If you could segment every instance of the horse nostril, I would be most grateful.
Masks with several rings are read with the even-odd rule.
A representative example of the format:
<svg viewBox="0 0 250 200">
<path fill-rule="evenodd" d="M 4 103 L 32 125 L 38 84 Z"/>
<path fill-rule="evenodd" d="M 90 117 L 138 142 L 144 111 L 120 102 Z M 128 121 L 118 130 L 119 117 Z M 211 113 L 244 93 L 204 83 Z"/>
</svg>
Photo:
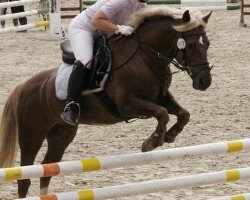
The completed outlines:
<svg viewBox="0 0 250 200">
<path fill-rule="evenodd" d="M 199 79 L 199 83 L 200 85 L 204 85 L 204 83 L 203 79 Z"/>
</svg>

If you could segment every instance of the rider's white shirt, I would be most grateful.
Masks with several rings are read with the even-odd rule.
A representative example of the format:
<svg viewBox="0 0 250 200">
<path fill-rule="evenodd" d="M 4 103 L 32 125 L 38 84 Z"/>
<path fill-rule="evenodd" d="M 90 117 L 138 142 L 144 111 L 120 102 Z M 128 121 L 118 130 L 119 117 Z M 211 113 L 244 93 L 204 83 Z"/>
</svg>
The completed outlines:
<svg viewBox="0 0 250 200">
<path fill-rule="evenodd" d="M 146 3 L 142 3 L 134 0 L 98 0 L 95 4 L 91 6 L 76 17 L 72 22 L 75 26 L 78 24 L 78 28 L 82 27 L 86 30 L 93 32 L 95 31 L 95 29 L 91 24 L 92 19 L 96 13 L 100 10 L 102 10 L 106 16 L 107 16 L 109 21 L 113 23 L 118 25 L 122 25 L 124 24 L 126 20 L 128 20 L 131 15 L 132 14 L 141 9 L 146 7 L 147 5 Z"/>
</svg>

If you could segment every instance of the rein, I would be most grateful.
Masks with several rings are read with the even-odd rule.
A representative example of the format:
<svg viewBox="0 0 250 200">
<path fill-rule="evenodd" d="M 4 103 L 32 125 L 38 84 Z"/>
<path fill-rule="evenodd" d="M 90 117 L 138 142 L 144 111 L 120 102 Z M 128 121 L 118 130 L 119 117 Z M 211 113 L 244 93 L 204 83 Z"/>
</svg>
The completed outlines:
<svg viewBox="0 0 250 200">
<path fill-rule="evenodd" d="M 138 45 L 137 45 L 135 50 L 131 56 L 124 62 L 117 67 L 113 69 L 109 70 L 105 72 L 99 72 L 99 75 L 103 75 L 113 73 L 113 72 L 118 70 L 125 66 L 135 55 L 138 51 L 140 46 Z M 117 44 L 119 39 L 122 37 L 119 37 L 115 40 L 117 41 L 116 43 L 112 43 L 110 46 L 110 47 Z M 107 48 L 109 53 L 111 53 L 110 49 L 107 47 L 105 48 Z M 100 54 L 102 52 L 101 50 Z M 98 56 L 97 54 L 96 56 Z"/>
<path fill-rule="evenodd" d="M 140 39 L 137 31 L 135 31 L 136 39 L 134 37 L 133 40 L 136 44 L 136 48 L 132 55 L 123 63 L 111 70 L 105 72 L 101 72 L 98 74 L 103 75 L 108 74 L 120 69 L 126 65 L 136 54 L 140 48 L 141 47 L 146 47 L 148 48 L 156 54 L 157 54 L 158 57 L 163 59 L 169 63 L 171 63 L 179 69 L 180 69 L 185 72 L 186 68 L 182 66 L 177 62 L 175 60 L 171 59 L 168 58 L 161 53 L 157 51 L 151 47 L 147 45 L 145 45 L 140 43 Z M 156 73 L 154 72 L 153 72 L 152 67 L 150 67 L 142 56 L 141 53 L 140 55 L 143 60 L 147 65 L 154 74 Z M 117 44 L 117 42 L 116 43 L 112 43 L 112 45 L 110 45 L 110 47 Z M 116 41 L 118 41 L 122 36 L 120 37 L 118 37 Z M 176 72 L 171 73 L 174 74 L 178 72 Z M 90 63 L 92 61 L 91 59 Z M 97 54 L 96 56 L 98 56 Z M 156 75 L 158 75 L 157 73 Z M 110 53 L 110 50 L 109 51 Z"/>
<path fill-rule="evenodd" d="M 177 49 L 181 51 L 182 51 L 183 60 L 183 64 L 180 64 L 176 61 L 164 55 L 160 52 L 156 50 L 148 45 L 144 44 L 141 43 L 139 35 L 137 31 L 135 31 L 135 34 L 136 38 L 133 37 L 133 40 L 136 46 L 136 49 L 128 59 L 117 67 L 114 68 L 105 72 L 101 72 L 98 74 L 103 75 L 113 73 L 113 72 L 122 68 L 123 67 L 135 56 L 139 49 L 143 48 L 147 48 L 149 50 L 154 54 L 160 59 L 163 59 L 165 63 L 169 64 L 173 64 L 176 68 L 182 71 L 186 71 L 189 76 L 193 79 L 203 70 L 207 68 L 211 71 L 213 67 L 213 66 L 209 67 L 209 62 L 206 61 L 201 63 L 195 64 L 193 64 L 189 63 L 186 48 L 186 43 L 185 47 Z M 207 33 L 203 32 L 199 33 L 185 34 L 183 31 L 180 38 L 179 36 L 179 40 L 183 40 L 185 44 L 185 38 L 190 36 L 197 35 L 203 35 Z M 199 72 L 194 75 L 191 71 L 190 67 L 195 67 L 198 66 L 204 66 Z M 155 72 L 154 68 L 151 67 L 146 61 L 140 52 L 140 56 L 145 64 L 146 64 L 155 75 L 159 76 L 159 74 Z M 110 46 L 116 45 L 121 37 L 116 38 L 116 42 L 112 43 Z M 167 80 L 169 76 L 164 76 L 164 80 Z M 177 73 L 180 71 L 178 71 L 170 73 L 173 74 Z M 111 53 L 108 47 L 107 46 L 108 52 L 110 52 Z"/>
</svg>

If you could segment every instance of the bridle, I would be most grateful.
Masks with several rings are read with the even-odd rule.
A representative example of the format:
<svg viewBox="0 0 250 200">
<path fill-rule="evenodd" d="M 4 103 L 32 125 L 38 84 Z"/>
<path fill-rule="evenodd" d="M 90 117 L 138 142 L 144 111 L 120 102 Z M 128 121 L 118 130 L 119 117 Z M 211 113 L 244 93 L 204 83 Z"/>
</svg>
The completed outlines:
<svg viewBox="0 0 250 200">
<path fill-rule="evenodd" d="M 140 56 L 145 64 L 147 65 L 152 72 L 158 76 L 159 74 L 155 72 L 154 67 L 149 64 L 143 56 L 142 53 L 142 48 L 146 48 L 159 59 L 162 59 L 164 63 L 170 64 L 170 63 L 174 65 L 179 70 L 187 72 L 188 75 L 193 79 L 202 71 L 208 68 L 210 72 L 213 67 L 213 66 L 210 67 L 208 61 L 203 61 L 205 62 L 195 64 L 191 64 L 188 59 L 186 47 L 190 44 L 186 44 L 185 39 L 188 37 L 195 35 L 203 35 L 207 34 L 204 31 L 190 34 L 185 34 L 185 32 L 182 32 L 177 36 L 176 41 L 177 48 L 178 48 L 174 55 L 165 55 L 161 52 L 146 44 L 141 43 L 140 38 L 140 37 L 137 31 L 134 32 L 135 37 L 133 37 L 134 45 L 135 43 L 136 48 L 135 50 L 127 60 L 118 66 L 112 69 L 105 72 L 101 72 L 97 74 L 102 75 L 108 74 L 120 69 L 126 65 L 137 53 L 138 51 L 140 52 Z M 182 53 L 182 57 L 183 63 L 181 64 L 179 63 L 175 60 L 174 59 L 179 51 L 183 52 Z M 195 67 L 199 67 L 197 66 L 202 66 L 201 70 L 197 73 L 196 74 L 192 74 L 192 72 L 190 68 Z M 125 37 L 122 35 L 115 40 L 115 42 L 109 45 L 110 47 L 117 44 L 121 37 Z M 168 79 L 169 75 L 161 74 L 161 76 L 164 76 L 164 80 Z M 170 73 L 173 74 L 179 72 L 178 70 L 177 72 Z M 111 53 L 109 49 L 106 50 L 110 53 Z M 95 57 L 97 56 L 99 55 L 95 55 Z"/>
<path fill-rule="evenodd" d="M 162 59 L 164 62 L 169 64 L 170 63 L 174 65 L 174 66 L 182 71 L 184 71 L 193 79 L 202 71 L 208 68 L 210 72 L 213 67 L 212 65 L 210 68 L 208 60 L 200 63 L 194 64 L 192 64 L 190 63 L 187 55 L 187 50 L 186 48 L 188 44 L 186 44 L 185 39 L 188 37 L 195 35 L 203 35 L 207 34 L 203 31 L 202 32 L 189 34 L 186 34 L 183 32 L 180 33 L 176 40 L 176 44 L 178 49 L 175 54 L 176 55 L 170 56 L 166 56 L 161 52 L 156 50 L 152 47 L 148 46 L 150 45 L 142 44 L 140 41 L 139 35 L 136 31 L 137 39 L 137 40 L 139 47 L 143 47 L 148 49 L 160 59 Z M 184 63 L 180 64 L 172 58 L 175 58 L 179 50 L 180 51 L 182 52 L 182 58 L 183 62 Z M 195 67 L 197 67 L 200 66 L 202 67 L 200 71 L 198 73 L 194 74 L 192 72 L 190 68 Z M 140 54 L 142 58 L 147 65 L 150 69 L 152 68 L 146 61 L 144 57 Z"/>
<path fill-rule="evenodd" d="M 191 64 L 189 61 L 187 54 L 187 51 L 186 46 L 190 45 L 192 44 L 186 44 L 184 48 L 178 48 L 178 50 L 182 51 L 183 59 L 183 63 L 182 65 L 193 80 L 201 71 L 202 71 L 208 68 L 210 72 L 213 67 L 212 65 L 210 68 L 209 63 L 207 60 L 200 63 L 195 64 Z M 200 36 L 205 35 L 207 34 L 203 31 L 200 32 L 188 34 L 185 34 L 183 31 L 181 34 L 181 38 L 177 39 L 180 40 L 182 40 L 183 39 L 185 43 L 185 38 L 196 35 Z M 194 74 L 192 74 L 191 69 L 189 69 L 194 67 L 201 67 L 201 68 L 198 73 Z M 198 52 L 199 54 L 199 51 Z"/>
</svg>

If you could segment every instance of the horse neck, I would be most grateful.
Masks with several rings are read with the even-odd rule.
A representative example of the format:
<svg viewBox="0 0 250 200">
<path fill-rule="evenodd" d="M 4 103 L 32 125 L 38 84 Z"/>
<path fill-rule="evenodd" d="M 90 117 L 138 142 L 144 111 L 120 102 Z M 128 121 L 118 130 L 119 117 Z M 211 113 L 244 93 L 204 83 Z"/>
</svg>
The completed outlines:
<svg viewBox="0 0 250 200">
<path fill-rule="evenodd" d="M 176 31 L 172 28 L 173 20 L 172 18 L 166 17 L 162 18 L 164 17 L 159 18 L 159 17 L 147 21 L 139 28 L 138 32 L 140 39 L 141 43 L 149 46 L 157 50 L 166 55 L 171 55 L 171 58 L 172 57 L 174 49 L 174 45 L 173 45 L 177 37 L 178 32 Z"/>
<path fill-rule="evenodd" d="M 138 29 L 138 33 L 142 46 L 147 46 L 153 49 L 151 49 L 144 47 L 141 48 L 142 56 L 144 60 L 145 66 L 149 67 L 154 74 L 161 78 L 171 74 L 171 69 L 170 71 L 169 65 L 170 61 L 168 62 L 158 57 L 157 52 L 162 54 L 171 60 L 174 58 L 175 45 L 178 33 L 172 27 L 172 20 L 166 17 L 164 18 L 159 18 L 150 20 L 145 23 Z M 154 49 L 154 51 L 151 50 Z"/>
</svg>

